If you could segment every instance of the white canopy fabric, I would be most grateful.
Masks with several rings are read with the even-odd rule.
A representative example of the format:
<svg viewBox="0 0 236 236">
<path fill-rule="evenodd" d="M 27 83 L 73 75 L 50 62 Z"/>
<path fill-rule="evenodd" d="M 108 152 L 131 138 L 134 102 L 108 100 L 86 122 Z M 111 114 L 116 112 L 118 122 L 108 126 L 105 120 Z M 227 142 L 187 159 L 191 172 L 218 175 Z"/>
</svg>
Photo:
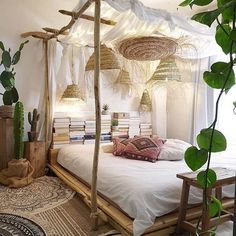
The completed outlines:
<svg viewBox="0 0 236 236">
<path fill-rule="evenodd" d="M 177 14 L 167 12 L 166 10 L 154 9 L 144 6 L 139 0 L 103 0 L 101 6 L 101 17 L 105 19 L 117 22 L 115 26 L 101 24 L 101 42 L 106 44 L 107 46 L 115 49 L 118 42 L 126 38 L 142 36 L 150 36 L 152 35 L 169 37 L 175 40 L 179 45 L 177 49 L 176 55 L 184 58 L 191 59 L 207 57 L 216 54 L 219 49 L 214 39 L 215 30 L 214 28 L 210 28 L 199 23 L 195 22 Z M 69 35 L 61 40 L 65 43 L 71 43 L 80 46 L 88 45 L 93 47 L 93 38 L 94 22 L 82 19 L 78 19 L 71 29 Z M 89 15 L 94 16 L 94 3 L 84 12 Z M 87 0 L 80 0 L 74 10 L 77 11 L 85 4 Z"/>
</svg>

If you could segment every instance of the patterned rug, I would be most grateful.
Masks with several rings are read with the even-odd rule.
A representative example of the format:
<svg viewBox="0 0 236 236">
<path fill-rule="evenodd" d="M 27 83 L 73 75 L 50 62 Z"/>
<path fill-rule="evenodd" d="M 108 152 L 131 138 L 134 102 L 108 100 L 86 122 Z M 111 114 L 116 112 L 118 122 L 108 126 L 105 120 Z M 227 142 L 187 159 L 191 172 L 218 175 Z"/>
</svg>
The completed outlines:
<svg viewBox="0 0 236 236">
<path fill-rule="evenodd" d="M 0 208 L 3 213 L 3 211 L 20 212 L 31 213 L 35 214 L 41 212 L 54 208 L 72 199 L 75 194 L 76 193 L 72 190 L 59 179 L 55 177 L 49 177 L 45 176 L 40 178 L 35 179 L 31 184 L 25 187 L 17 189 L 8 188 L 0 185 Z"/>
<path fill-rule="evenodd" d="M 46 236 L 46 233 L 41 226 L 37 224 L 33 221 L 24 217 L 19 216 L 17 215 L 4 213 L 0 213 L 0 236 Z"/>
</svg>

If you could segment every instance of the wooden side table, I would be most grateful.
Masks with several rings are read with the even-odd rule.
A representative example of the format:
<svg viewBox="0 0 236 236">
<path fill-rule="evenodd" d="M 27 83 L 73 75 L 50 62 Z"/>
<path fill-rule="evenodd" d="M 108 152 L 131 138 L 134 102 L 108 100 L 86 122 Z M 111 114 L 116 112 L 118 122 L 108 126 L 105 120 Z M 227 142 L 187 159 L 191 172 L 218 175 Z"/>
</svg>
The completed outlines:
<svg viewBox="0 0 236 236">
<path fill-rule="evenodd" d="M 193 186 L 203 190 L 203 188 L 197 184 L 197 174 L 200 172 L 189 172 L 187 173 L 177 174 L 177 177 L 183 180 L 182 191 L 177 228 L 177 235 L 180 235 L 181 231 L 184 230 L 193 234 L 195 234 L 197 224 L 190 222 L 186 220 L 186 212 L 188 204 L 190 186 Z M 215 189 L 215 194 L 217 199 L 221 200 L 222 196 L 222 187 L 228 185 L 235 183 L 235 171 L 230 169 L 217 167 L 218 168 L 212 168 L 216 173 L 217 177 L 217 181 L 213 187 L 207 189 L 207 197 L 210 197 L 212 194 L 212 190 Z M 233 221 L 233 214 L 225 210 L 224 209 L 221 213 L 220 221 L 218 216 L 213 218 L 209 217 L 208 211 L 203 208 L 202 220 L 200 225 L 201 227 L 201 232 L 205 232 L 217 223 L 218 225 L 230 220 Z M 200 235 L 209 236 L 208 232 Z"/>
</svg>

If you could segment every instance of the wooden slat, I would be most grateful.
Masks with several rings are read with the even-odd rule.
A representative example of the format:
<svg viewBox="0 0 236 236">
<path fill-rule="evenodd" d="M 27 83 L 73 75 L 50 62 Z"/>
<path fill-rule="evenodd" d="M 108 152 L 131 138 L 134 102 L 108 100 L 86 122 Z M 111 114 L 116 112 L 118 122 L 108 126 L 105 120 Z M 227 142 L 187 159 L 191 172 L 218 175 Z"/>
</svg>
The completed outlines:
<svg viewBox="0 0 236 236">
<path fill-rule="evenodd" d="M 21 37 L 26 38 L 31 36 L 35 38 L 43 39 L 47 39 L 46 40 L 50 38 L 51 36 L 52 35 L 44 32 L 35 31 L 31 31 L 31 32 L 22 33 L 21 36 Z"/>
<path fill-rule="evenodd" d="M 57 29 L 47 27 L 43 27 L 45 28 L 41 28 L 45 31 L 51 33 L 59 33 L 59 30 Z M 69 33 L 70 32 L 65 32 L 67 31 L 60 33 L 60 34 L 64 35 L 68 35 Z"/>
</svg>

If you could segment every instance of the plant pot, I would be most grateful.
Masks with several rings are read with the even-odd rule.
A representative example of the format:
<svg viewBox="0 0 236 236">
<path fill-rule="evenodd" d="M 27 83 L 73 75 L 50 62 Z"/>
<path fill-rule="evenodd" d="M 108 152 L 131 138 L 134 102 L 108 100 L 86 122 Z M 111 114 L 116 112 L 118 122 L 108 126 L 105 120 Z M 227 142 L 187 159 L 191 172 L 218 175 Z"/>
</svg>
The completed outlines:
<svg viewBox="0 0 236 236">
<path fill-rule="evenodd" d="M 28 132 L 28 136 L 29 142 L 33 142 L 38 140 L 39 133 L 37 132 Z"/>
<path fill-rule="evenodd" d="M 107 110 L 102 110 L 102 115 L 109 115 L 109 111 Z"/>
<path fill-rule="evenodd" d="M 114 131 L 118 131 L 119 130 L 118 126 L 112 126 L 112 130 Z"/>
<path fill-rule="evenodd" d="M 0 117 L 3 118 L 13 118 L 14 112 L 14 106 L 8 105 L 4 105 L 0 106 Z"/>
</svg>

